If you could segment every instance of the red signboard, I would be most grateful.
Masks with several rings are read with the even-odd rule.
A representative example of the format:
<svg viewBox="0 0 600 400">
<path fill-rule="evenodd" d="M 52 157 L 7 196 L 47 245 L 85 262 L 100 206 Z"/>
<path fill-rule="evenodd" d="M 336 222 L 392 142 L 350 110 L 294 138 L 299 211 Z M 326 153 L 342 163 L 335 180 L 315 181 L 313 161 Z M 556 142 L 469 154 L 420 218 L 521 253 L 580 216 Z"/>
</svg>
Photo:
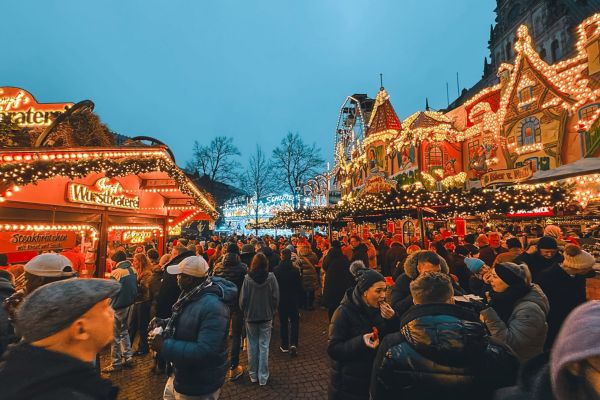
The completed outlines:
<svg viewBox="0 0 600 400">
<path fill-rule="evenodd" d="M 30 232 L 0 232 L 0 253 L 8 253 L 30 251 L 41 251 L 68 248 L 72 248 L 76 246 L 76 232 L 68 231 L 60 231 L 40 232 L 36 231 Z"/>
<path fill-rule="evenodd" d="M 21 126 L 45 126 L 49 125 L 55 120 L 57 116 L 64 112 L 74 104 L 72 103 L 38 103 L 30 93 L 22 89 L 13 87 L 0 87 L 0 118 L 9 117 L 11 121 Z"/>
</svg>

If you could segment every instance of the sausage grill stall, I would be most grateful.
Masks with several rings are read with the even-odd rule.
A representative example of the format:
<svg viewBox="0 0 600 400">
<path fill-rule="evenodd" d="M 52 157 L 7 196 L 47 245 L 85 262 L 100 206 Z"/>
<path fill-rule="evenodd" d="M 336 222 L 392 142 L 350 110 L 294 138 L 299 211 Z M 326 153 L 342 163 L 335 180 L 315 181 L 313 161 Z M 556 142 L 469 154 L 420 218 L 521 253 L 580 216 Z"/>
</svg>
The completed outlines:
<svg viewBox="0 0 600 400">
<path fill-rule="evenodd" d="M 124 145 L 116 146 L 114 136 L 92 113 L 93 103 L 85 101 L 66 108 L 37 138 L 31 147 L 0 147 L 0 253 L 7 254 L 9 263 L 24 263 L 41 251 L 59 250 L 79 253 L 86 265 L 79 271 L 82 276 L 104 276 L 109 248 L 124 244 L 140 244 L 153 241 L 161 254 L 166 248 L 165 238 L 168 232 L 192 220 L 213 220 L 218 216 L 212 199 L 195 185 L 175 163 L 172 153 L 165 145 L 151 138 L 134 138 Z M 89 126 L 95 118 L 100 127 L 91 131 L 93 137 L 80 131 L 82 117 Z"/>
</svg>

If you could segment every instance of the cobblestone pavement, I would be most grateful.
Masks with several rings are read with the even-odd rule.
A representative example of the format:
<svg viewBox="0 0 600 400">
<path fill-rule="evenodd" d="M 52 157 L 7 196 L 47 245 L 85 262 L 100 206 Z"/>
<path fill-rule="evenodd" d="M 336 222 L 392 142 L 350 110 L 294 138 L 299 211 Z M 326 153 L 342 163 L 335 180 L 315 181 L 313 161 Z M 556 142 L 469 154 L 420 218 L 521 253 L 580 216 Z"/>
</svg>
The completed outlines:
<svg viewBox="0 0 600 400">
<path fill-rule="evenodd" d="M 251 383 L 246 372 L 239 380 L 232 382 L 226 382 L 222 389 L 220 400 L 263 399 L 326 399 L 329 370 L 329 360 L 326 352 L 327 338 L 327 312 L 321 309 L 313 311 L 301 311 L 300 336 L 297 358 L 280 352 L 279 328 L 276 320 L 271 341 L 269 363 L 270 377 L 267 385 L 263 387 Z M 151 372 L 152 360 L 150 356 L 135 358 L 135 363 L 133 368 L 114 373 L 110 377 L 114 383 L 120 387 L 119 399 L 124 400 L 151 399 L 161 399 L 166 379 L 166 375 L 156 375 Z M 242 364 L 246 368 L 247 356 L 245 350 L 240 356 Z M 106 366 L 109 362 L 109 358 L 105 354 L 102 358 L 102 367 Z"/>
</svg>

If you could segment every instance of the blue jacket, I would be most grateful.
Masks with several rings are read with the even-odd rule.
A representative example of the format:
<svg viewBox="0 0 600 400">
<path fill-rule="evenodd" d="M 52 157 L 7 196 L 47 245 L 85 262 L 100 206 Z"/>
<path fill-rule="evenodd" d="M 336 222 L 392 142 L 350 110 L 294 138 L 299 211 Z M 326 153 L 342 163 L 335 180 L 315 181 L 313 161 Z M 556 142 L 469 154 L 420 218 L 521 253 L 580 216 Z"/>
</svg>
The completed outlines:
<svg viewBox="0 0 600 400">
<path fill-rule="evenodd" d="M 113 297 L 111 305 L 116 310 L 124 308 L 134 304 L 138 292 L 137 277 L 129 261 L 123 261 L 119 263 L 111 273 L 111 277 L 121 284 L 121 289 L 117 295 Z"/>
<path fill-rule="evenodd" d="M 162 358 L 174 364 L 174 388 L 179 393 L 190 396 L 200 396 L 214 392 L 223 385 L 225 376 L 229 367 L 228 358 L 227 342 L 229 323 L 229 308 L 227 303 L 232 303 L 237 298 L 237 288 L 234 283 L 218 277 L 212 277 L 213 284 L 203 290 L 199 297 L 186 306 L 183 310 L 176 323 L 174 337 L 165 340 L 161 351 Z"/>
</svg>

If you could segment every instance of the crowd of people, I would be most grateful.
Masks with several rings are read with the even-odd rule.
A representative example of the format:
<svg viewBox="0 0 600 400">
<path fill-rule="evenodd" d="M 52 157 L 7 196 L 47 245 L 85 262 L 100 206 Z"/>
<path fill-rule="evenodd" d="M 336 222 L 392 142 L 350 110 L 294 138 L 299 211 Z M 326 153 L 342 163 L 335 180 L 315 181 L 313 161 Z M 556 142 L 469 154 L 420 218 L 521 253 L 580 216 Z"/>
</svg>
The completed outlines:
<svg viewBox="0 0 600 400">
<path fill-rule="evenodd" d="M 0 269 L 0 298 L 5 306 L 0 311 L 0 381 L 5 382 L 0 398 L 21 399 L 50 398 L 115 399 L 118 391 L 106 376 L 133 365 L 133 357 L 152 354 L 155 373 L 167 373 L 164 399 L 218 399 L 224 382 L 237 380 L 246 374 L 250 381 L 264 387 L 269 382 L 269 350 L 276 316 L 279 322 L 279 351 L 293 358 L 302 354 L 299 314 L 320 307 L 327 309 L 329 327 L 327 353 L 331 361 L 328 397 L 333 400 L 402 399 L 551 399 L 600 399 L 600 354 L 593 342 L 600 339 L 600 302 L 586 302 L 586 279 L 593 276 L 594 257 L 563 237 L 560 227 L 548 226 L 541 235 L 525 245 L 518 237 L 491 231 L 459 238 L 435 233 L 426 250 L 415 244 L 405 245 L 401 235 L 339 235 L 331 241 L 323 235 L 280 237 L 213 236 L 207 241 L 175 240 L 163 256 L 151 246 L 116 246 L 110 250 L 109 279 L 80 279 L 69 258 L 52 252 L 36 256 L 24 266 L 24 286 L 16 289 L 13 275 Z M 100 368 L 98 354 L 112 342 L 110 364 Z M 241 360 L 243 349 L 247 352 L 246 370 Z M 16 379 L 25 372 L 30 378 Z"/>
</svg>

